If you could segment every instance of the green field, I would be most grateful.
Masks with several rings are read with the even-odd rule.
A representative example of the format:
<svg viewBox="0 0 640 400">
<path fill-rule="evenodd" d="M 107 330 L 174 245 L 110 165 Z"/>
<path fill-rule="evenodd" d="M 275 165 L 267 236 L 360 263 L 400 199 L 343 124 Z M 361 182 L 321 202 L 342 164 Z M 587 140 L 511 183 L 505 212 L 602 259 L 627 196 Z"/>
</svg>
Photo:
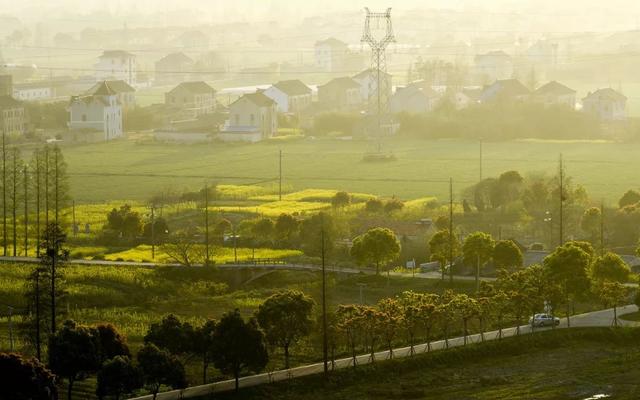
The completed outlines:
<svg viewBox="0 0 640 400">
<path fill-rule="evenodd" d="M 456 194 L 479 179 L 479 142 L 466 140 L 422 140 L 393 138 L 382 144 L 384 150 L 393 152 L 397 161 L 376 163 L 362 161 L 363 155 L 375 147 L 372 142 L 309 138 L 293 141 L 269 141 L 251 145 L 245 144 L 169 145 L 154 142 L 150 139 L 139 138 L 114 142 L 66 147 L 63 152 L 68 163 L 74 199 L 82 204 L 121 199 L 145 201 L 154 194 L 168 190 L 196 189 L 208 181 L 220 184 L 260 184 L 272 189 L 277 186 L 279 149 L 283 151 L 283 185 L 289 191 L 310 188 L 343 190 L 409 199 L 427 196 L 448 197 L 448 178 L 453 177 Z M 640 166 L 640 149 L 636 144 L 599 142 L 560 142 L 521 141 L 488 143 L 483 144 L 483 176 L 494 176 L 507 170 L 519 170 L 523 175 L 556 172 L 560 152 L 564 156 L 567 174 L 586 187 L 593 199 L 615 201 L 628 189 L 640 186 L 636 173 Z"/>
<path fill-rule="evenodd" d="M 461 399 L 493 400 L 506 399 L 560 399 L 593 400 L 601 398 L 624 399 L 637 399 L 640 394 L 640 362 L 639 329 L 584 328 L 580 329 L 548 331 L 529 336 L 508 338 L 498 342 L 490 342 L 399 360 L 379 362 L 375 365 L 333 372 L 326 384 L 319 375 L 286 382 L 244 389 L 237 394 L 216 394 L 217 399 L 246 399 L 265 398 L 277 400 L 364 399 L 376 400 L 397 399 L 423 399 L 438 400 Z"/>
</svg>

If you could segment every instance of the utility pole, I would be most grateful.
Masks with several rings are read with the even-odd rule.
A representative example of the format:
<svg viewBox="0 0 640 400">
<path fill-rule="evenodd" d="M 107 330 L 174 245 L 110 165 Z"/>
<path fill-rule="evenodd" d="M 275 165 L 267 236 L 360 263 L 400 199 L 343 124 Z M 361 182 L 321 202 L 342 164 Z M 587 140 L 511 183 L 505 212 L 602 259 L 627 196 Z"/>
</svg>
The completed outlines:
<svg viewBox="0 0 640 400">
<path fill-rule="evenodd" d="M 328 373 L 328 348 L 327 325 L 326 302 L 326 278 L 325 255 L 325 242 L 324 219 L 321 214 L 321 250 L 322 272 L 322 302 L 323 346 L 323 352 L 324 374 L 326 380 Z"/>
<path fill-rule="evenodd" d="M 35 168 L 36 178 L 36 236 L 36 256 L 40 258 L 40 234 L 41 236 L 40 227 L 40 172 L 41 164 L 40 155 L 40 151 L 36 149 L 36 164 Z"/>
<path fill-rule="evenodd" d="M 479 181 L 482 182 L 483 178 L 483 143 L 482 139 L 480 139 L 479 144 Z"/>
<path fill-rule="evenodd" d="M 279 201 L 283 200 L 282 199 L 282 150 L 279 150 Z"/>
<path fill-rule="evenodd" d="M 453 180 L 454 179 L 450 178 L 450 183 L 449 187 L 450 191 L 449 218 L 449 277 L 450 283 L 453 283 L 453 242 L 454 244 L 453 237 L 454 239 L 453 232 Z"/>
<path fill-rule="evenodd" d="M 45 229 L 48 228 L 49 222 L 49 165 L 49 150 L 48 146 L 45 146 L 45 171 L 44 169 L 45 177 Z"/>
<path fill-rule="evenodd" d="M 152 251 L 152 259 L 155 260 L 155 205 L 152 204 L 150 207 L 151 211 L 151 233 L 152 245 L 151 243 Z"/>
<path fill-rule="evenodd" d="M 12 171 L 12 213 L 13 231 L 12 229 L 13 237 L 13 256 L 16 257 L 17 255 L 17 200 L 18 176 L 17 155 L 18 151 L 16 147 L 13 148 Z"/>
<path fill-rule="evenodd" d="M 377 135 L 379 139 L 382 134 L 382 120 L 388 116 L 388 108 L 390 88 L 389 85 L 389 79 L 386 72 L 387 68 L 386 61 L 386 49 L 390 43 L 394 43 L 396 41 L 394 36 L 391 15 L 391 7 L 384 12 L 372 13 L 369 8 L 365 8 L 366 16 L 364 28 L 361 43 L 367 43 L 371 49 L 371 62 L 370 73 L 375 73 L 375 84 L 373 78 L 369 80 L 368 96 L 369 114 L 377 117 Z M 375 24 L 374 29 L 380 28 L 381 24 L 385 26 L 386 30 L 383 38 L 375 38 L 370 25 Z M 371 101 L 374 91 L 373 85 L 375 85 L 376 102 Z"/>
<path fill-rule="evenodd" d="M 41 355 L 41 335 L 40 331 L 41 327 L 40 312 L 40 272 L 41 270 L 39 264 L 35 271 L 35 301 L 36 335 L 36 348 L 37 356 L 38 360 L 42 360 Z"/>
<path fill-rule="evenodd" d="M 232 230 L 234 246 L 234 264 L 238 265 L 237 264 L 238 262 L 237 253 L 237 237 L 235 224 L 232 224 Z"/>
<path fill-rule="evenodd" d="M 601 202 L 600 211 L 601 214 L 600 219 L 600 245 L 601 255 L 604 255 L 605 251 L 604 238 L 604 201 Z"/>
<path fill-rule="evenodd" d="M 54 203 L 55 207 L 55 222 L 58 226 L 59 208 L 59 169 L 58 158 L 59 148 L 56 146 L 54 155 L 55 169 L 54 171 L 55 195 Z"/>
<path fill-rule="evenodd" d="M 10 351 L 13 352 L 14 350 L 13 327 L 12 318 L 13 311 L 13 307 L 7 305 L 8 309 L 8 327 L 9 331 Z"/>
<path fill-rule="evenodd" d="M 6 145 L 6 132 L 3 126 L 2 141 L 2 181 L 3 203 L 3 255 L 6 256 L 8 255 L 7 239 L 7 210 L 6 206 L 7 198 L 6 191 L 7 187 L 6 176 L 6 160 L 7 156 Z"/>
<path fill-rule="evenodd" d="M 24 247 L 25 257 L 28 257 L 28 198 L 29 200 L 28 191 L 28 164 L 25 164 L 24 167 Z"/>
<path fill-rule="evenodd" d="M 208 195 L 208 186 L 205 182 L 205 203 L 204 207 L 205 225 L 205 266 L 208 266 L 210 261 L 209 244 L 209 223 L 208 206 L 209 202 Z"/>
<path fill-rule="evenodd" d="M 75 200 L 72 200 L 72 212 L 73 230 L 73 234 L 75 238 L 77 235 L 78 229 L 76 223 L 75 203 Z"/>
<path fill-rule="evenodd" d="M 562 154 L 560 154 L 559 165 L 559 187 L 560 191 L 559 198 L 560 202 L 559 207 L 560 205 L 559 214 L 559 246 L 562 246 L 564 243 L 563 220 L 564 196 L 564 171 Z"/>
</svg>

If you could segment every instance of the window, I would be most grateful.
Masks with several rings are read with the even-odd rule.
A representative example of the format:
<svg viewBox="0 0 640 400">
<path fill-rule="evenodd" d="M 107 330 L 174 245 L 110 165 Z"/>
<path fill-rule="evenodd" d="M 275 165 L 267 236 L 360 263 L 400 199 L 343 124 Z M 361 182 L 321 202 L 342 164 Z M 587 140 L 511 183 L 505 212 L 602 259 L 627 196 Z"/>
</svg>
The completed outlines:
<svg viewBox="0 0 640 400">
<path fill-rule="evenodd" d="M 83 114 L 81 118 L 83 122 L 86 122 L 87 119 L 86 114 Z"/>
</svg>

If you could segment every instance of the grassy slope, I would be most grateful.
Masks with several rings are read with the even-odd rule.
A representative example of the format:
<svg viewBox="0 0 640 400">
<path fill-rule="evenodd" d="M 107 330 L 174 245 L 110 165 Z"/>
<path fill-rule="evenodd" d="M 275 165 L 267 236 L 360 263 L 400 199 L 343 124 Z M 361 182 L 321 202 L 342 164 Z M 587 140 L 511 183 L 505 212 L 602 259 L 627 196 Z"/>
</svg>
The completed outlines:
<svg viewBox="0 0 640 400">
<path fill-rule="evenodd" d="M 607 394 L 616 399 L 637 399 L 640 394 L 640 371 L 640 329 L 631 329 L 615 331 L 605 328 L 589 328 L 577 330 L 548 331 L 532 337 L 511 338 L 499 342 L 491 342 L 417 357 L 410 359 L 381 362 L 375 366 L 335 372 L 325 387 L 320 376 L 311 377 L 273 385 L 242 390 L 239 394 L 216 395 L 217 399 L 251 399 L 255 398 L 319 400 L 329 398 L 335 400 L 346 399 L 428 399 L 432 400 L 459 399 L 584 399 L 597 394 Z"/>
<path fill-rule="evenodd" d="M 360 141 L 306 140 L 278 142 L 271 141 L 250 145 L 212 143 L 208 145 L 170 145 L 121 141 L 103 144 L 82 145 L 65 148 L 74 196 L 78 202 L 93 202 L 118 199 L 144 200 L 163 189 L 170 188 L 179 190 L 186 187 L 194 188 L 202 185 L 205 177 L 212 177 L 220 183 L 251 183 L 274 179 L 278 173 L 278 150 L 283 149 L 283 172 L 285 185 L 296 190 L 310 187 L 336 189 L 390 196 L 396 195 L 405 199 L 433 195 L 443 198 L 447 197 L 449 176 L 454 177 L 457 191 L 475 182 L 478 176 L 478 143 L 474 141 L 443 140 L 439 141 L 402 140 L 395 138 L 384 144 L 384 148 L 394 152 L 398 160 L 391 163 L 365 163 L 361 161 L 363 153 L 372 149 L 372 144 Z M 514 168 L 524 173 L 537 172 L 555 173 L 557 167 L 558 153 L 563 153 L 566 163 L 567 174 L 574 177 L 575 181 L 585 185 L 594 198 L 618 199 L 623 192 L 637 185 L 634 174 L 640 165 L 637 148 L 628 144 L 598 143 L 502 142 L 484 144 L 484 176 L 494 175 Z M 102 177 L 78 175 L 88 173 L 145 174 L 150 175 L 125 177 L 107 176 Z M 408 182 L 396 181 L 404 179 L 423 179 L 437 182 Z"/>
</svg>

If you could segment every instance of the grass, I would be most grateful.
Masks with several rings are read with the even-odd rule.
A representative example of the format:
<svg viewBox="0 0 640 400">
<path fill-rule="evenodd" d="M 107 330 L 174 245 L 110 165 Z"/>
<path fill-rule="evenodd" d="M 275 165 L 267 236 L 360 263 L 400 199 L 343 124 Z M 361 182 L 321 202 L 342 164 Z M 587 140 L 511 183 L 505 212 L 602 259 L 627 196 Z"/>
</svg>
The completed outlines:
<svg viewBox="0 0 640 400">
<path fill-rule="evenodd" d="M 125 198 L 142 201 L 167 188 L 194 190 L 202 186 L 205 179 L 222 184 L 259 184 L 271 189 L 278 178 L 278 151 L 283 150 L 283 184 L 294 191 L 310 188 L 338 190 L 413 199 L 431 195 L 441 199 L 448 198 L 448 179 L 452 176 L 456 193 L 478 181 L 478 142 L 469 140 L 427 140 L 391 138 L 381 145 L 397 157 L 397 161 L 389 163 L 365 163 L 361 156 L 372 148 L 372 143 L 364 141 L 339 141 L 330 139 L 285 141 L 277 143 L 266 142 L 249 145 L 216 143 L 193 146 L 173 146 L 159 143 L 124 140 L 107 143 L 68 146 L 64 150 L 76 202 L 96 202 Z M 554 174 L 557 169 L 558 154 L 563 153 L 567 174 L 586 187 L 593 198 L 603 198 L 608 201 L 615 201 L 628 189 L 637 187 L 635 172 L 640 166 L 635 147 L 624 143 L 523 141 L 483 143 L 483 172 L 485 177 L 497 175 L 507 170 L 520 170 L 523 174 L 536 173 Z"/>
<path fill-rule="evenodd" d="M 324 383 L 321 376 L 314 376 L 273 384 L 244 389 L 238 393 L 216 394 L 217 399 L 250 399 L 254 398 L 319 400 L 329 398 L 336 400 L 357 398 L 376 399 L 478 399 L 586 399 L 602 393 L 616 399 L 636 399 L 638 395 L 637 381 L 640 377 L 640 329 L 581 328 L 581 329 L 548 331 L 529 336 L 509 338 L 498 342 L 487 342 L 442 352 L 419 355 L 410 359 L 399 359 L 332 373 L 328 382 Z"/>
<path fill-rule="evenodd" d="M 628 321 L 640 322 L 640 312 L 635 312 L 633 313 L 625 314 L 621 316 L 619 316 L 620 319 Z"/>
</svg>

